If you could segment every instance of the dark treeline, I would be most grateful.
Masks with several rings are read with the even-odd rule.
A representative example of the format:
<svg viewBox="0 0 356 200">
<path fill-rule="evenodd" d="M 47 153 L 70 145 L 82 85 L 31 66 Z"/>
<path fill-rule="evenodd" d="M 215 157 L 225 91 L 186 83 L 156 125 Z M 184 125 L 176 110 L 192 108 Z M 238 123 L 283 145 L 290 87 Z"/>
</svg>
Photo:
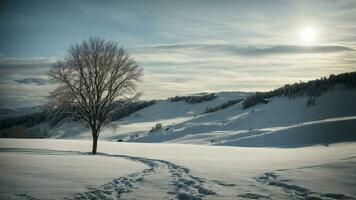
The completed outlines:
<svg viewBox="0 0 356 200">
<path fill-rule="evenodd" d="M 238 99 L 230 100 L 214 107 L 207 107 L 205 111 L 202 114 L 215 112 L 216 111 L 224 109 L 241 102 L 244 100 L 241 98 Z"/>
<path fill-rule="evenodd" d="M 111 121 L 115 121 L 127 116 L 137 111 L 152 105 L 155 104 L 155 100 L 150 100 L 152 101 L 140 101 L 123 104 L 120 102 L 115 102 L 113 106 L 113 110 L 110 114 Z"/>
<path fill-rule="evenodd" d="M 43 122 L 50 119 L 49 113 L 45 111 L 40 111 L 42 112 L 38 112 L 24 115 L 20 116 L 16 116 L 3 119 L 0 120 L 0 130 L 1 130 L 15 126 L 20 126 L 26 128 L 26 127 L 30 127 Z"/>
<path fill-rule="evenodd" d="M 218 97 L 217 96 L 217 95 L 213 93 L 204 95 L 199 95 L 181 96 L 177 96 L 169 98 L 170 101 L 172 102 L 183 101 L 183 99 L 186 103 L 193 104 L 200 103 L 206 101 L 210 101 Z"/>
<path fill-rule="evenodd" d="M 299 96 L 306 95 L 313 98 L 315 103 L 315 97 L 320 96 L 324 92 L 325 92 L 332 87 L 337 84 L 343 84 L 348 88 L 352 88 L 356 87 L 356 72 L 349 72 L 351 73 L 346 73 L 335 75 L 331 74 L 328 78 L 326 77 L 306 82 L 301 82 L 292 84 L 288 84 L 281 87 L 268 92 L 258 92 L 246 98 L 243 103 L 243 109 L 251 107 L 259 103 L 264 101 L 269 98 L 277 96 L 284 96 L 292 98 Z M 313 100 L 310 104 L 312 105 Z"/>
<path fill-rule="evenodd" d="M 17 127 L 28 128 L 41 123 L 48 122 L 51 127 L 55 125 L 64 119 L 68 117 L 72 117 L 73 121 L 76 121 L 80 119 L 76 119 L 70 111 L 70 109 L 66 109 L 66 112 L 59 112 L 53 111 L 55 112 L 44 111 L 28 114 L 21 116 L 16 116 L 3 119 L 0 120 L 0 130 L 1 130 L 13 127 Z M 134 112 L 154 104 L 156 102 L 155 101 L 140 101 L 127 103 L 123 104 L 122 102 L 118 101 L 114 103 L 112 110 L 110 114 L 110 118 L 112 121 L 117 120 L 129 115 Z"/>
</svg>

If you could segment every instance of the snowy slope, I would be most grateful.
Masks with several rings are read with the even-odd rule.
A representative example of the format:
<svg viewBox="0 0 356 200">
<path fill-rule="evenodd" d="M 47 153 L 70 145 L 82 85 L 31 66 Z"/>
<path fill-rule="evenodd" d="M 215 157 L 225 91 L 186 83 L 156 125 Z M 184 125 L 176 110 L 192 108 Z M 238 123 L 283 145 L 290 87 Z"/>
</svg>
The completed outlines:
<svg viewBox="0 0 356 200">
<path fill-rule="evenodd" d="M 316 105 L 307 108 L 307 96 L 302 96 L 290 99 L 286 97 L 272 97 L 267 104 L 260 104 L 247 109 L 242 109 L 241 102 L 230 107 L 212 113 L 202 114 L 207 107 L 213 107 L 234 99 L 245 97 L 248 93 L 232 92 L 225 92 L 217 93 L 218 98 L 211 101 L 194 104 L 189 104 L 183 101 L 173 102 L 166 100 L 159 100 L 155 104 L 138 111 L 129 116 L 113 122 L 106 126 L 101 132 L 99 139 L 115 141 L 119 139 L 132 142 L 161 142 L 194 144 L 261 147 L 265 146 L 276 147 L 299 147 L 320 144 L 327 145 L 331 143 L 351 141 L 356 141 L 356 93 L 355 89 L 349 89 L 339 86 L 323 94 L 316 99 Z M 43 137 L 43 132 L 47 131 L 45 137 L 54 138 L 81 139 L 91 139 L 91 135 L 88 129 L 83 128 L 80 124 L 66 120 L 49 129 L 47 124 L 40 124 L 27 131 L 29 135 L 35 136 L 38 134 Z M 162 129 L 149 133 L 150 129 L 158 123 L 163 124 Z"/>
<path fill-rule="evenodd" d="M 218 199 L 356 199 L 355 187 L 356 143 L 343 143 L 331 145 L 327 147 L 318 146 L 299 148 L 254 148 L 177 144 L 121 143 L 100 141 L 99 146 L 99 154 L 95 156 L 87 154 L 91 146 L 91 142 L 84 140 L 23 139 L 22 139 L 0 139 L 0 161 L 7 161 L 0 164 L 0 181 L 7 184 L 0 184 L 0 197 L 6 195 L 7 199 L 46 198 L 51 195 L 55 199 L 61 198 L 72 199 L 78 198 L 87 199 Z"/>
<path fill-rule="evenodd" d="M 155 104 L 134 113 L 129 116 L 117 121 L 111 123 L 104 128 L 101 132 L 100 139 L 107 140 L 115 140 L 122 138 L 126 140 L 135 135 L 145 135 L 155 124 L 160 123 L 164 126 L 180 123 L 191 120 L 196 116 L 204 112 L 207 107 L 212 107 L 223 103 L 232 99 L 243 98 L 250 93 L 236 92 L 220 92 L 215 100 L 194 104 L 188 104 L 183 101 L 171 102 L 168 100 L 158 100 Z M 54 127 L 51 127 L 47 137 L 56 138 L 87 139 L 92 139 L 88 129 L 82 127 L 80 124 L 71 122 L 67 120 Z M 47 128 L 45 123 L 35 127 L 31 130 L 29 130 L 29 134 L 35 135 L 40 132 L 41 126 L 46 126 L 42 128 Z"/>
<path fill-rule="evenodd" d="M 203 144 L 227 145 L 232 146 L 264 146 L 295 147 L 319 144 L 327 144 L 336 142 L 351 141 L 356 141 L 356 91 L 344 89 L 340 87 L 330 91 L 317 98 L 316 105 L 309 107 L 306 106 L 307 97 L 303 96 L 292 99 L 285 97 L 277 97 L 271 98 L 269 104 L 260 104 L 243 111 L 241 103 L 219 111 L 212 113 L 201 115 L 186 121 L 165 127 L 161 130 L 136 139 L 133 141 L 142 142 L 167 142 L 180 143 Z"/>
</svg>

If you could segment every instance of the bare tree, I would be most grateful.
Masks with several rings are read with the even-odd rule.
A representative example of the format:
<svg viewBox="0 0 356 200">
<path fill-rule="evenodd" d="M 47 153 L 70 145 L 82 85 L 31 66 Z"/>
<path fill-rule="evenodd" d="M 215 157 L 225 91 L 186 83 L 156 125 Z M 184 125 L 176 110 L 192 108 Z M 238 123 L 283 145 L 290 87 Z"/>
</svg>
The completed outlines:
<svg viewBox="0 0 356 200">
<path fill-rule="evenodd" d="M 92 153 L 96 155 L 97 149 L 97 142 L 100 131 L 104 124 L 109 121 L 109 114 L 113 101 L 118 98 L 127 99 L 125 95 L 135 94 L 136 84 L 140 79 L 144 72 L 122 47 L 120 48 L 113 42 L 97 38 L 92 38 L 84 41 L 80 44 L 73 45 L 69 50 L 69 54 L 64 60 L 58 61 L 52 66 L 49 75 L 60 83 L 57 89 L 51 93 L 52 104 L 57 108 L 65 108 L 76 114 L 84 123 L 90 127 L 92 134 L 93 142 Z"/>
</svg>

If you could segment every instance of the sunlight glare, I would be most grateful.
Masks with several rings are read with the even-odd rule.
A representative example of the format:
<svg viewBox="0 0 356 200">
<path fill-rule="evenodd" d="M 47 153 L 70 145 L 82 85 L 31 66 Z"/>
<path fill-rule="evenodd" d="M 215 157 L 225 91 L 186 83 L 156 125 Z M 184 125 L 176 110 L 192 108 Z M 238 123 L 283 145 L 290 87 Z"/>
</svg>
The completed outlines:
<svg viewBox="0 0 356 200">
<path fill-rule="evenodd" d="M 316 30 L 310 27 L 307 27 L 303 29 L 300 34 L 300 37 L 303 42 L 313 42 L 316 38 L 317 34 Z"/>
</svg>

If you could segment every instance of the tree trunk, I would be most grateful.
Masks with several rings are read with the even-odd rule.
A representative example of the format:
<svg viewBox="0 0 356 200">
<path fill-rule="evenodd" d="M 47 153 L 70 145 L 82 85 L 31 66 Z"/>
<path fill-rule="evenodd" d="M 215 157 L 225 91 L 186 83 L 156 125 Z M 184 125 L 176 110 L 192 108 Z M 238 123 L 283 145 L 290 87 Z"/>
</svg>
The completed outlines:
<svg viewBox="0 0 356 200">
<path fill-rule="evenodd" d="M 96 154 L 97 150 L 97 143 L 98 137 L 97 132 L 93 131 L 92 130 L 93 139 L 92 154 Z"/>
</svg>

